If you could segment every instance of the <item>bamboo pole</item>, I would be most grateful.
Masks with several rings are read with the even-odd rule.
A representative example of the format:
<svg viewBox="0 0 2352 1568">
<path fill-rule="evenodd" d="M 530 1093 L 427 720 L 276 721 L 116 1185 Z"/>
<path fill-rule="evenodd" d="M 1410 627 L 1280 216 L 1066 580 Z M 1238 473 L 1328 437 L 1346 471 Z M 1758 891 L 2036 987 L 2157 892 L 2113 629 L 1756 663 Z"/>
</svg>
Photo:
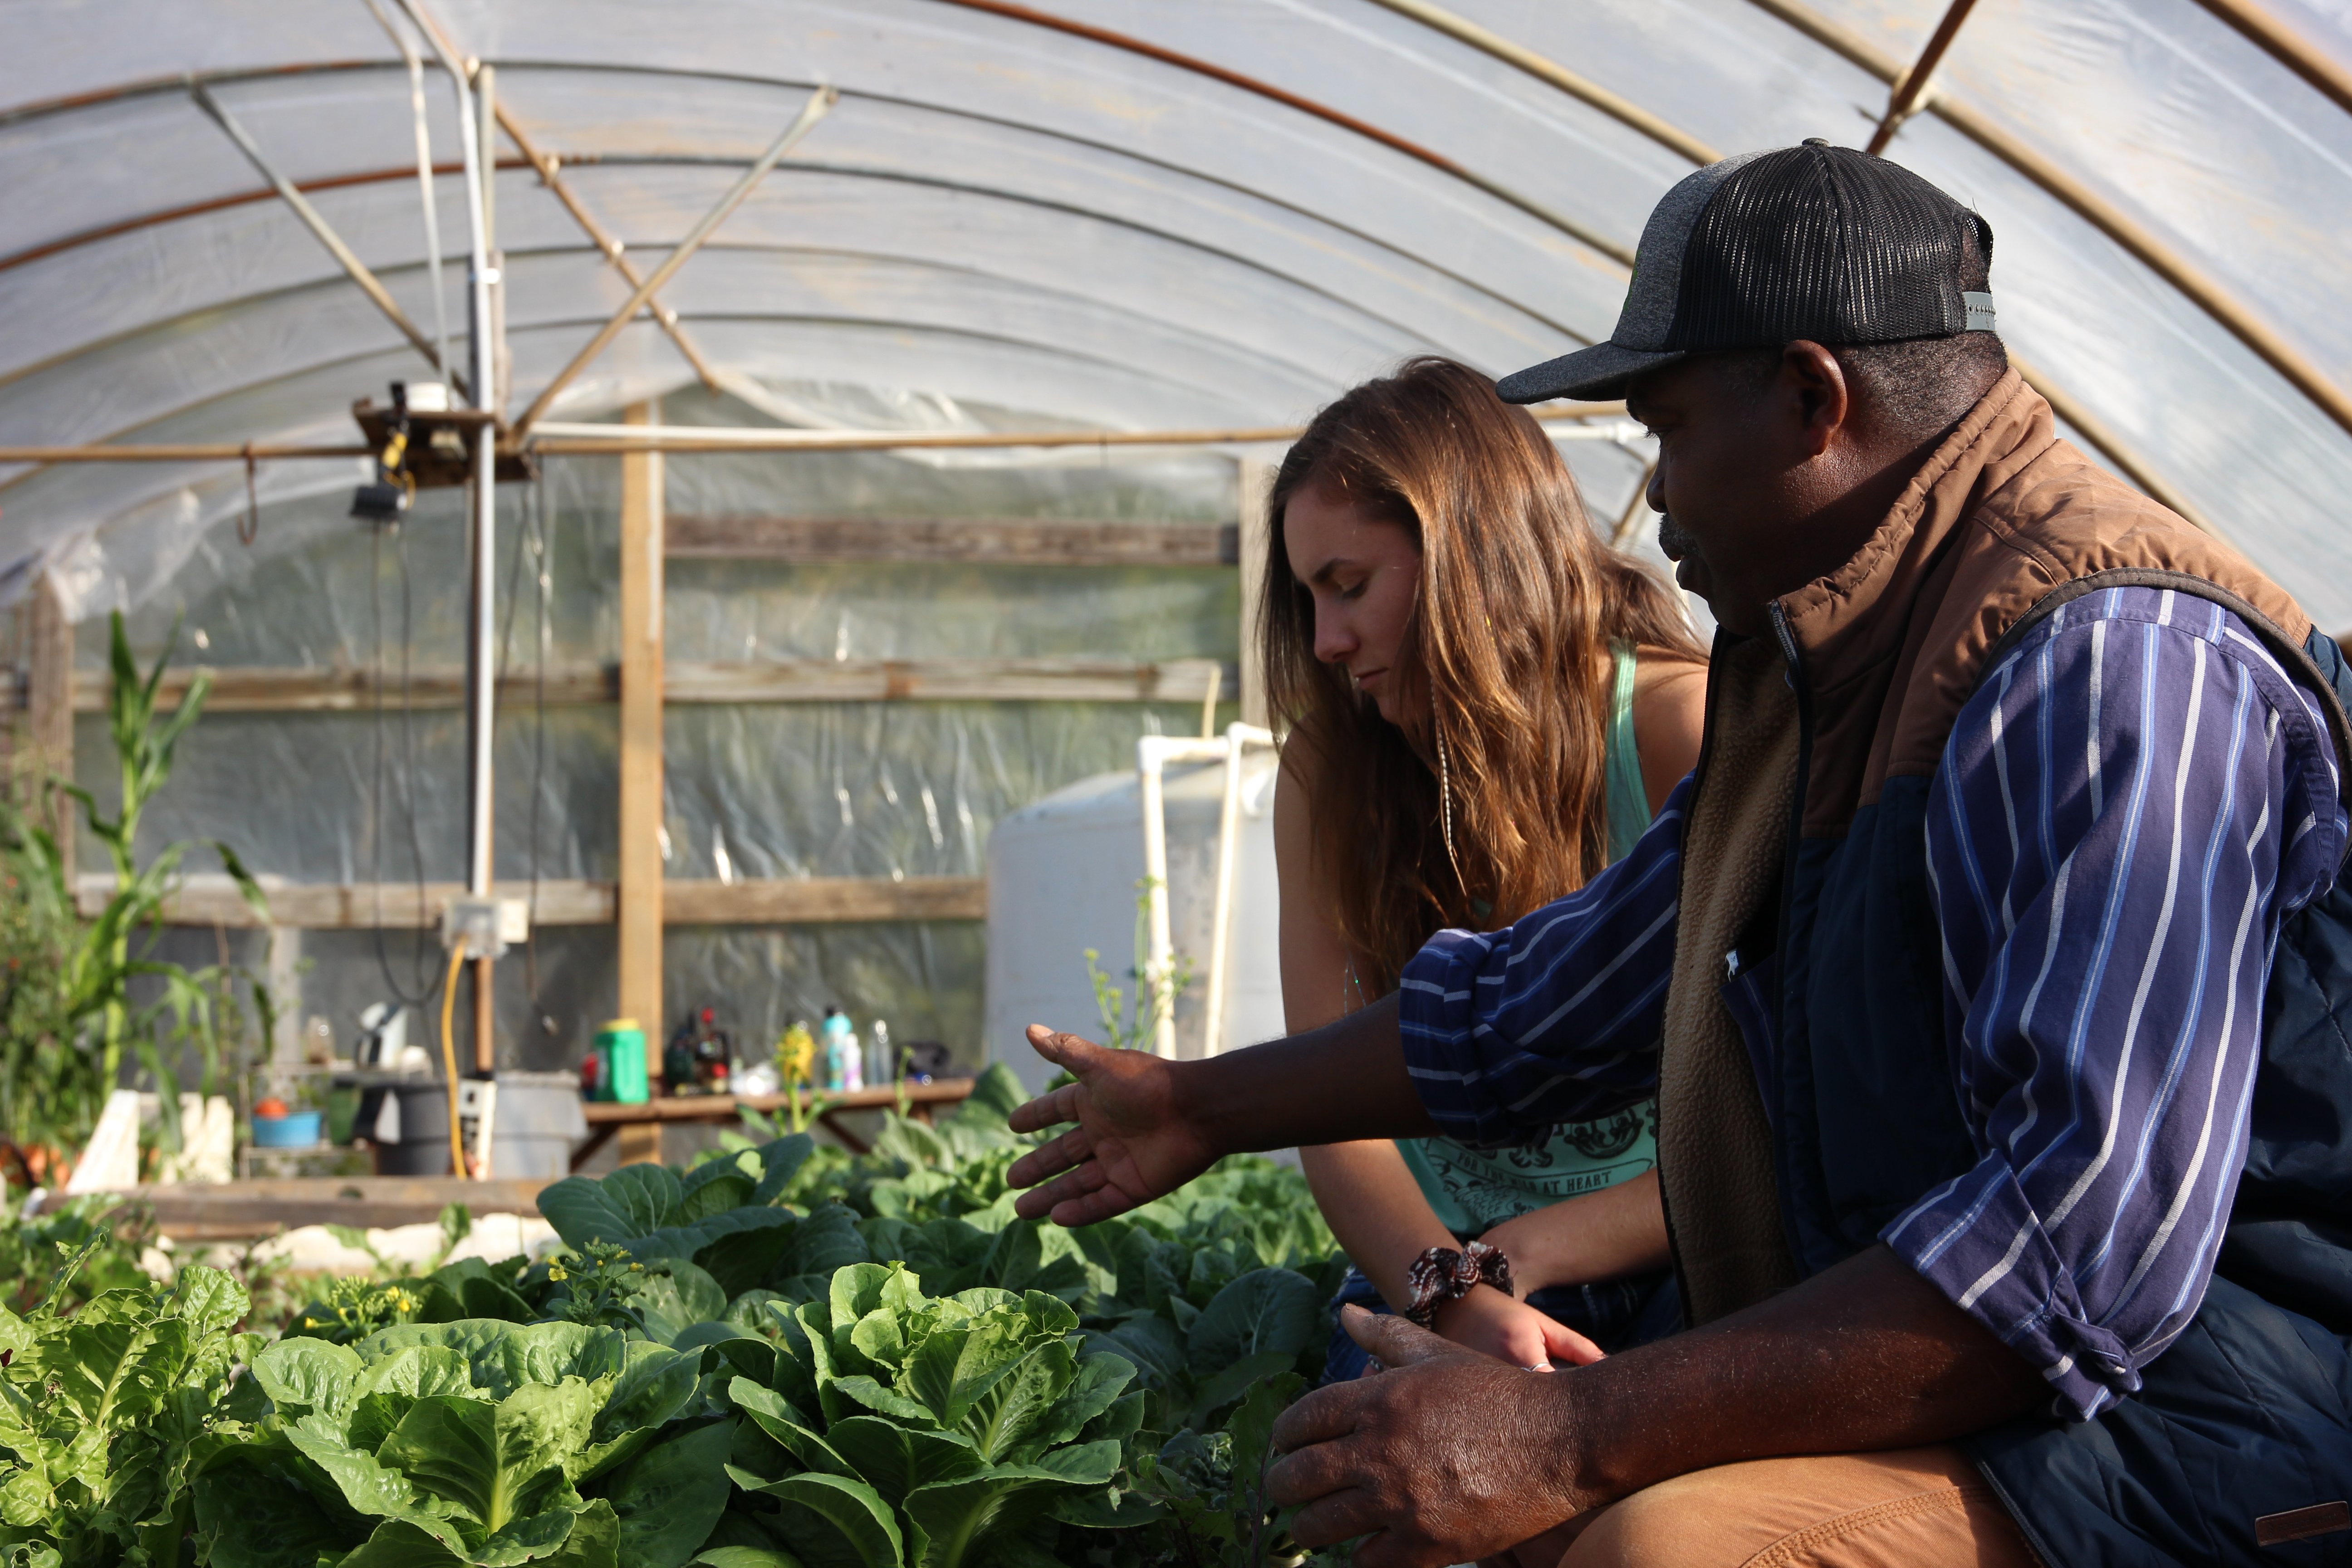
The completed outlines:
<svg viewBox="0 0 2352 1568">
<path fill-rule="evenodd" d="M 1931 100 L 1928 110 L 2068 207 L 2190 300 L 2342 427 L 2352 432 L 2352 397 L 2208 274 L 2154 236 L 2078 178 L 1969 106 L 1943 95 Z M 1795 0 L 1748 0 L 1853 65 L 1892 86 L 1903 74 L 1902 65 L 1855 34 L 1818 15 Z"/>
<path fill-rule="evenodd" d="M 2231 26 L 2342 110 L 2352 112 L 2352 72 L 2250 0 L 2195 0 L 2198 5 Z"/>
<path fill-rule="evenodd" d="M 1045 448 L 1286 444 L 1303 435 L 1304 426 L 1245 426 L 1181 430 L 1076 429 L 1031 432 L 852 431 L 771 426 L 648 426 L 550 421 L 540 425 L 526 444 L 544 455 L 605 455 L 633 451 L 835 451 L 1029 447 Z M 1553 432 L 1555 439 L 1622 439 L 1631 433 L 1594 424 L 1624 417 L 1622 402 L 1539 411 L 1536 416 L 1546 424 L 1568 426 Z"/>
<path fill-rule="evenodd" d="M 502 101 L 496 105 L 497 122 L 538 174 L 543 184 L 635 292 L 644 284 L 642 276 L 625 258 L 624 244 L 602 226 L 560 174 L 560 159 L 540 148 Z M 688 337 L 675 311 L 652 296 L 647 300 L 651 314 L 693 369 L 699 382 L 714 394 L 725 391 L 709 363 Z"/>
<path fill-rule="evenodd" d="M 516 436 L 527 435 L 566 385 L 598 355 L 751 193 L 760 182 L 838 100 L 838 90 L 828 84 L 813 94 L 797 117 L 692 229 L 673 247 L 661 264 L 633 290 L 629 299 L 562 371 L 546 384 L 516 424 Z"/>
<path fill-rule="evenodd" d="M 1930 100 L 1932 79 L 1977 0 L 1952 0 L 1916 63 L 1893 85 L 1887 108 L 1865 149 L 1873 156 L 1881 154 L 1905 121 L 1921 110 Z"/>
<path fill-rule="evenodd" d="M 2153 499 L 2176 512 L 2201 531 L 2226 541 L 2227 535 L 2180 492 L 2162 478 L 2132 446 L 2126 442 L 2070 394 L 2050 382 L 2039 369 L 2011 353 L 2011 365 L 2050 404 L 2054 413 L 2100 452 L 2115 468 Z"/>
<path fill-rule="evenodd" d="M 1024 447 L 1190 446 L 1288 443 L 1303 434 L 1303 426 L 1187 429 L 1148 431 L 1087 430 L 979 432 L 855 431 L 760 427 L 640 426 L 549 422 L 525 446 L 548 455 L 617 454 L 636 451 L 759 450 L 853 451 L 955 447 L 984 449 Z M 327 459 L 373 456 L 366 445 L 313 445 L 252 442 L 0 446 L 0 465 L 93 462 L 242 462 L 248 457 L 263 459 Z M 1622 401 L 1532 410 L 1541 422 L 1571 426 L 1624 416 Z"/>
<path fill-rule="evenodd" d="M 467 384 L 463 376 L 445 363 L 434 342 L 404 313 L 375 274 L 359 258 L 295 184 L 268 161 L 252 137 L 217 100 L 204 82 L 193 82 L 188 90 L 198 107 L 215 121 L 362 291 L 441 374 L 463 391 Z"/>
<path fill-rule="evenodd" d="M 373 455 L 365 445 L 312 445 L 257 442 L 243 444 L 217 443 L 98 444 L 76 446 L 0 446 L 0 464 L 45 464 L 94 462 L 242 462 L 248 457 L 257 459 L 315 459 L 362 458 Z"/>
<path fill-rule="evenodd" d="M 1068 35 L 1158 61 L 1231 86 L 1329 123 L 1406 155 L 1522 211 L 1630 268 L 1634 261 L 1632 247 L 1528 196 L 1398 134 L 1270 83 L 1132 36 L 1074 20 L 1006 0 L 940 0 L 948 4 Z"/>
<path fill-rule="evenodd" d="M 1426 26 L 1537 78 L 1700 165 L 1716 163 L 1723 155 L 1706 142 L 1531 49 L 1426 0 L 1372 0 L 1376 4 Z"/>
<path fill-rule="evenodd" d="M 664 1037 L 663 957 L 664 709 L 664 458 L 656 450 L 624 456 L 620 527 L 620 689 L 618 841 L 618 999 L 621 1016 L 636 1018 L 646 1033 L 649 1079 L 660 1093 L 659 1047 Z M 624 1135 L 623 1163 L 660 1159 L 659 1131 Z M 653 405 L 640 403 L 627 411 L 631 424 L 646 426 L 657 416 Z"/>
</svg>

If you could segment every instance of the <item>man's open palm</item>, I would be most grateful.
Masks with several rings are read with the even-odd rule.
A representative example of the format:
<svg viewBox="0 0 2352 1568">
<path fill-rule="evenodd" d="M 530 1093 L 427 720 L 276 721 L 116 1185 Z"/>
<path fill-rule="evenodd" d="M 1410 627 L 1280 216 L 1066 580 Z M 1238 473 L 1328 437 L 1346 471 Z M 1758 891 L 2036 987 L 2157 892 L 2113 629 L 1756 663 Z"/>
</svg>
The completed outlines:
<svg viewBox="0 0 2352 1568">
<path fill-rule="evenodd" d="M 1176 1092 L 1174 1065 L 1147 1052 L 1107 1049 L 1076 1037 L 1031 1026 L 1027 1037 L 1041 1056 L 1069 1071 L 1078 1080 L 1015 1109 L 1009 1121 L 1014 1131 L 1040 1131 L 1071 1121 L 1078 1125 L 1022 1158 L 1010 1168 L 1007 1180 L 1016 1188 L 1046 1183 L 1019 1197 L 1015 1211 L 1026 1218 L 1047 1217 L 1066 1227 L 1106 1220 L 1172 1191 L 1207 1169 L 1216 1156 L 1204 1137 L 1184 1116 Z"/>
</svg>

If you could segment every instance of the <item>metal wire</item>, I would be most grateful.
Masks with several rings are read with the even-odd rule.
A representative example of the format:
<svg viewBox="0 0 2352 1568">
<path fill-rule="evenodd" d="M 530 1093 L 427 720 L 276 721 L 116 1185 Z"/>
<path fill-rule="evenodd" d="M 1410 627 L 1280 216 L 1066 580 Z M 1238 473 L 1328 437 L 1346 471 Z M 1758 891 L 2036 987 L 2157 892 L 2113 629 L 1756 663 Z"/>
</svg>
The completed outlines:
<svg viewBox="0 0 2352 1568">
<path fill-rule="evenodd" d="M 413 643 L 412 585 L 404 530 L 396 522 L 389 525 L 395 537 L 400 580 L 400 687 L 405 781 L 403 793 L 407 835 L 412 853 L 419 925 L 415 929 L 413 963 L 416 993 L 412 994 L 394 973 L 389 958 L 383 911 L 383 858 L 384 776 L 384 670 L 381 588 L 383 527 L 373 530 L 373 574 L 371 580 L 371 605 L 373 637 L 373 784 L 370 799 L 371 879 L 374 894 L 373 946 L 382 975 L 394 1001 L 401 1005 L 423 1007 L 430 1003 L 438 986 L 437 971 L 425 958 L 426 945 L 422 923 L 425 900 L 425 879 L 415 793 L 417 771 L 411 683 Z"/>
</svg>

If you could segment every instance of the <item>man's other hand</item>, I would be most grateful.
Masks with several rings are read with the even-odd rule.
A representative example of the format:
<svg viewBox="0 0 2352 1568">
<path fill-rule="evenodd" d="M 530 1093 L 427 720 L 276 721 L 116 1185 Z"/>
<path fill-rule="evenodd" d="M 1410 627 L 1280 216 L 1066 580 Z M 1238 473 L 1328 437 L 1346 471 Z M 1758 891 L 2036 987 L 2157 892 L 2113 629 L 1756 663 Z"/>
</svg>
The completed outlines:
<svg viewBox="0 0 2352 1568">
<path fill-rule="evenodd" d="M 1039 1131 L 1071 1121 L 1077 1126 L 1014 1163 L 1007 1179 L 1015 1187 L 1038 1186 L 1019 1197 L 1015 1211 L 1024 1218 L 1048 1217 L 1064 1226 L 1079 1226 L 1108 1219 L 1175 1190 L 1213 1164 L 1217 1152 L 1182 1111 L 1177 1089 L 1175 1064 L 1145 1051 L 1108 1049 L 1076 1037 L 1033 1025 L 1026 1033 L 1034 1048 L 1078 1079 L 1014 1110 L 1009 1121 L 1013 1131 Z"/>
<path fill-rule="evenodd" d="M 1286 1456 L 1268 1473 L 1268 1494 L 1281 1506 L 1304 1505 L 1289 1527 L 1298 1544 L 1312 1549 L 1362 1536 L 1352 1556 L 1357 1568 L 1421 1568 L 1491 1558 L 1567 1521 L 1592 1501 L 1570 1497 L 1541 1457 L 1567 1451 L 1569 1422 L 1565 1384 L 1579 1373 L 1545 1374 L 1512 1368 L 1396 1318 L 1349 1307 L 1342 1309 L 1341 1326 L 1388 1370 L 1310 1393 L 1285 1412 L 1274 1427 L 1274 1446 Z"/>
</svg>

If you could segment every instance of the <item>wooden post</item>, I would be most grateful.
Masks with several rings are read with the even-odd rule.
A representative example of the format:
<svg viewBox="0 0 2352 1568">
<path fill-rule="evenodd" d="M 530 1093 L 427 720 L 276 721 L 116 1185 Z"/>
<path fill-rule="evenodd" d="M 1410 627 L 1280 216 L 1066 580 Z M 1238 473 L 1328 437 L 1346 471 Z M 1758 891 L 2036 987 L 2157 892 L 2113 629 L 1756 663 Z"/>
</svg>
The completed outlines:
<svg viewBox="0 0 2352 1568">
<path fill-rule="evenodd" d="M 658 451 L 623 455 L 620 545 L 619 826 L 617 876 L 619 1015 L 638 1020 L 647 1038 L 649 1080 L 656 1096 L 662 1092 L 659 1052 L 666 1035 L 663 998 L 663 866 L 660 849 L 664 803 L 663 726 L 664 722 L 664 458 Z M 619 1157 L 624 1163 L 660 1159 L 660 1128 L 657 1124 L 623 1129 Z M 625 412 L 627 424 L 656 423 L 655 406 L 641 403 Z"/>
<path fill-rule="evenodd" d="M 36 585 L 26 608 L 26 709 L 17 766 L 26 808 L 52 829 L 70 889 L 76 868 L 74 833 L 77 814 L 72 798 L 45 787 L 52 776 L 70 783 L 74 776 L 73 658 L 75 635 L 52 581 L 46 576 Z"/>
<path fill-rule="evenodd" d="M 1240 641 L 1239 655 L 1240 699 L 1243 722 L 1269 728 L 1267 695 L 1257 640 L 1261 606 L 1265 584 L 1265 563 L 1270 528 L 1267 499 L 1274 466 L 1259 458 L 1245 457 L 1237 460 L 1238 563 L 1240 591 Z"/>
</svg>

